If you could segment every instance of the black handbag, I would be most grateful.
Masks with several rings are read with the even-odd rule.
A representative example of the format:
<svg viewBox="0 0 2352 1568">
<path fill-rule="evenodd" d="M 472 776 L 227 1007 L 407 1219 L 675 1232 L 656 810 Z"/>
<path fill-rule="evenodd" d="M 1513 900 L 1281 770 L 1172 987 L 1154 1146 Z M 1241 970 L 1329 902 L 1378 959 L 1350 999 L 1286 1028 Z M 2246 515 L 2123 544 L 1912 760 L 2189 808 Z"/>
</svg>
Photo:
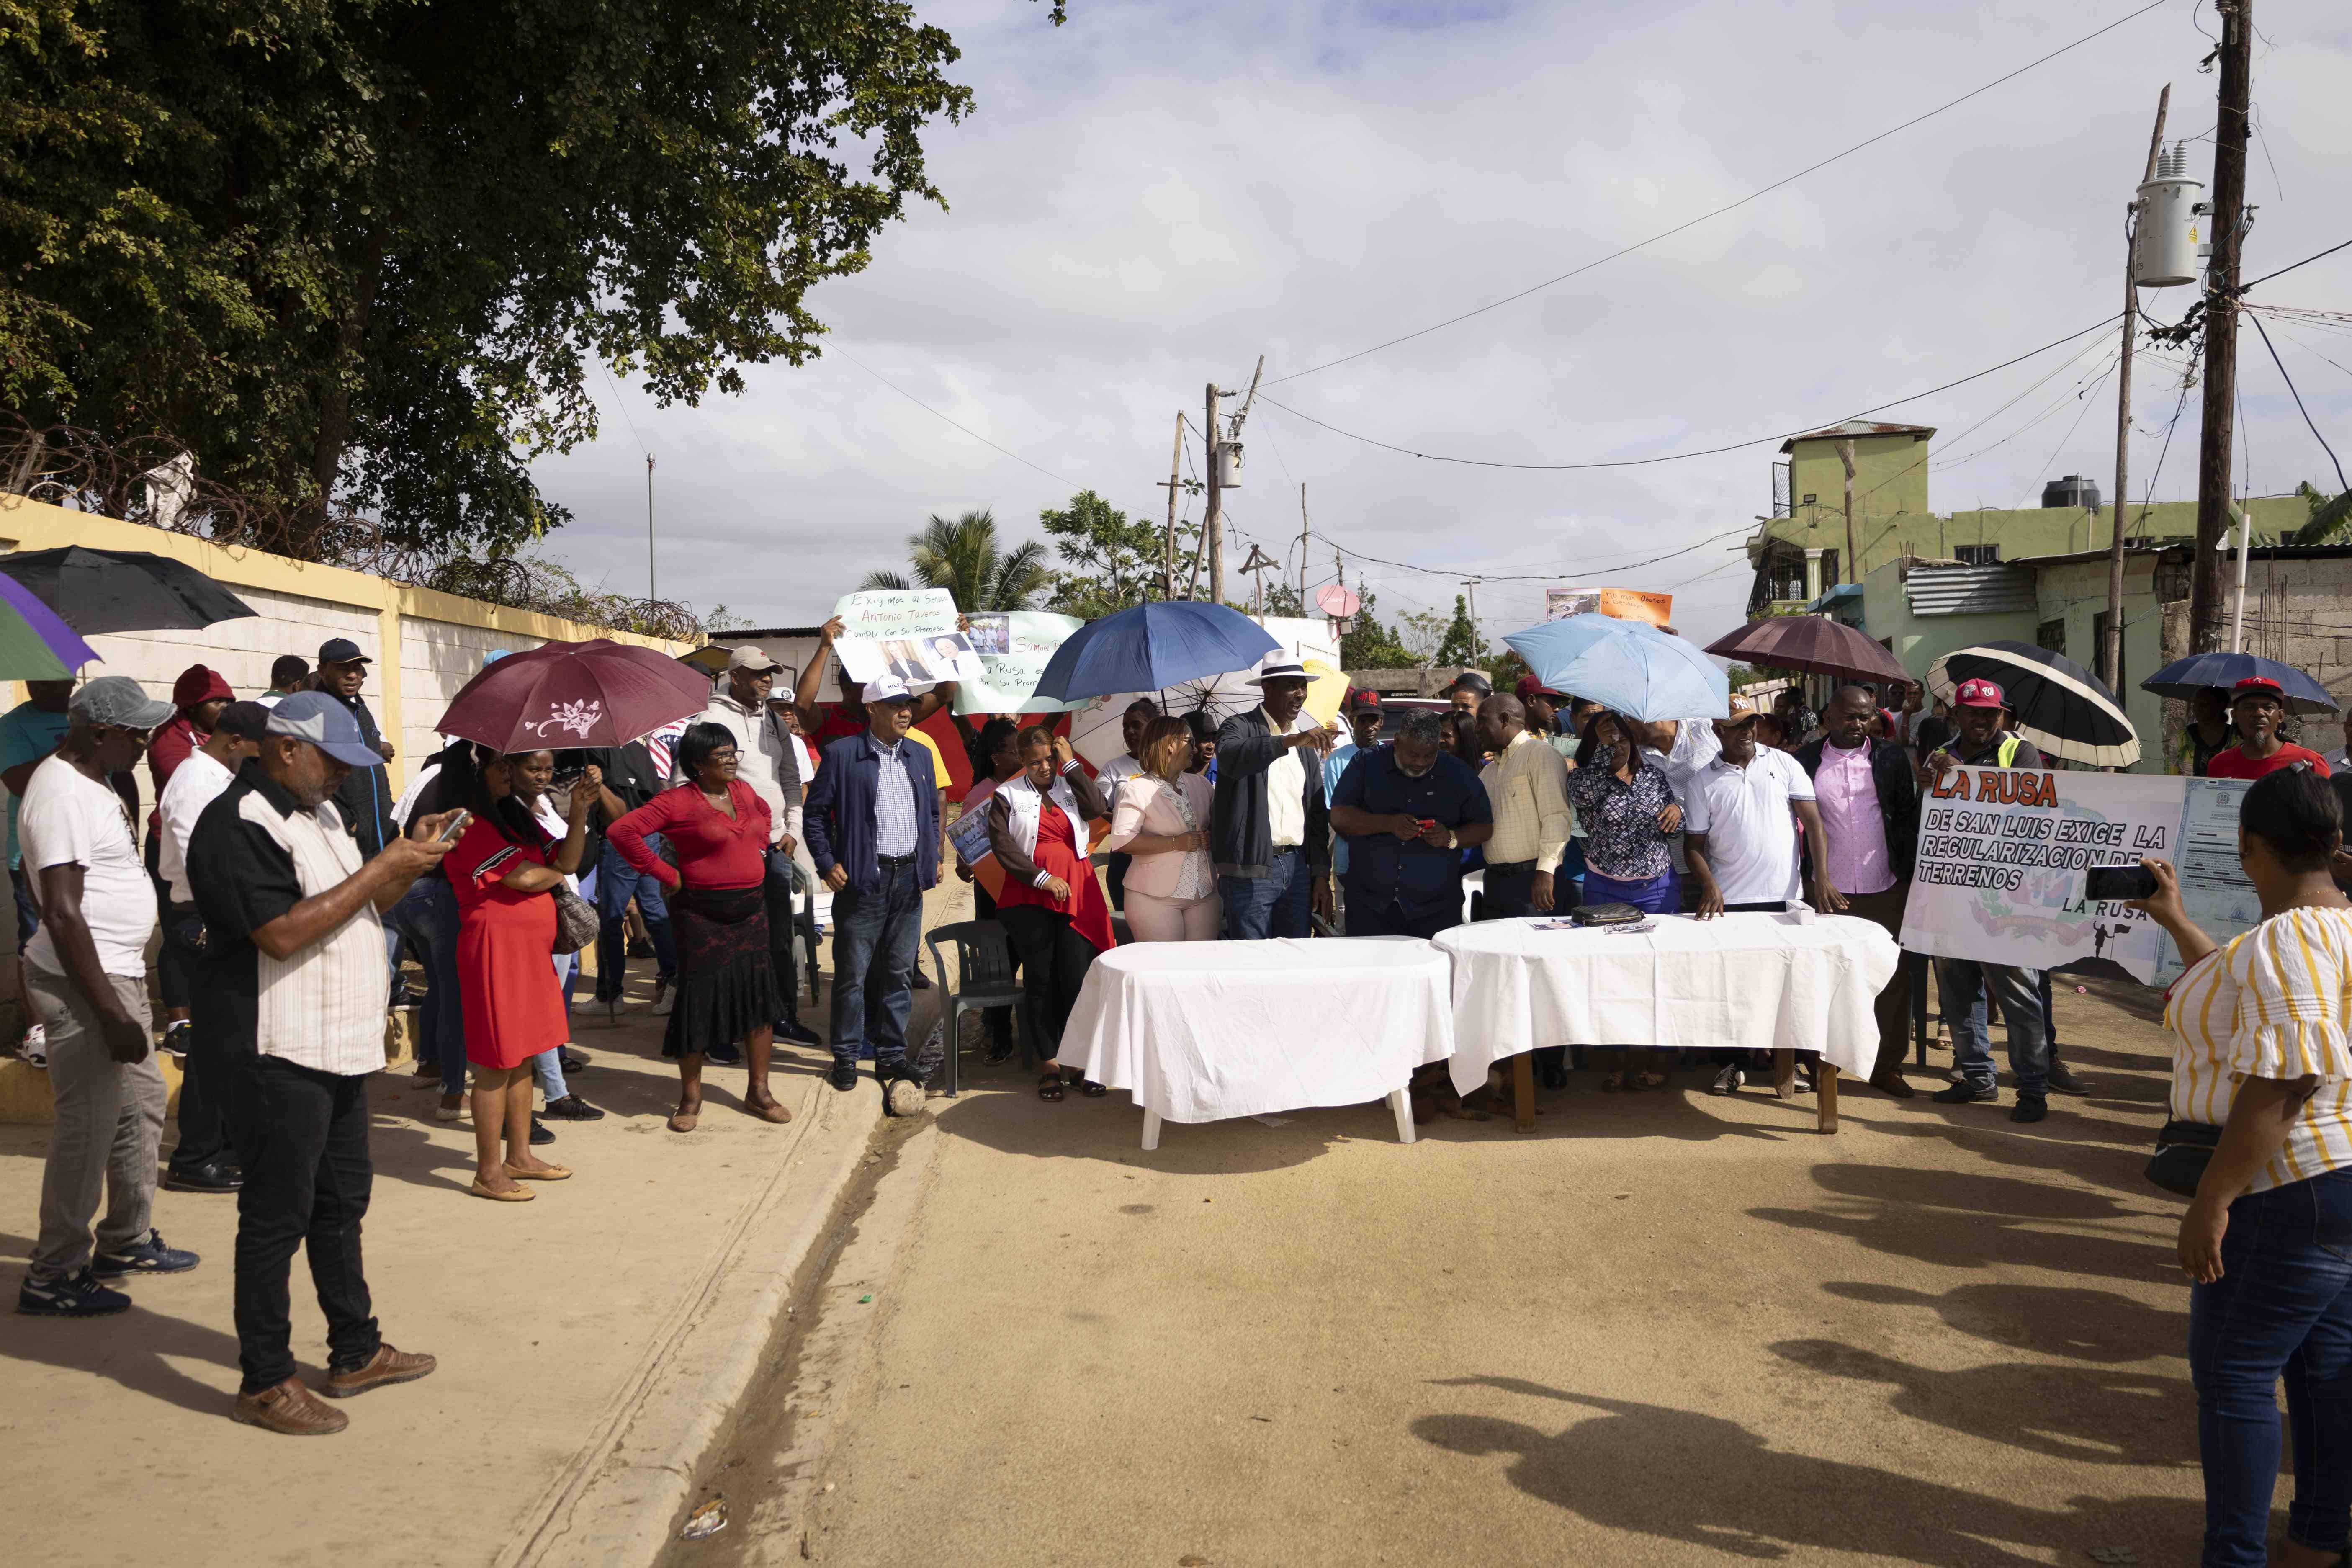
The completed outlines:
<svg viewBox="0 0 2352 1568">
<path fill-rule="evenodd" d="M 1636 923 L 1646 918 L 1643 910 L 1620 901 L 1589 905 L 1581 905 L 1569 912 L 1574 925 L 1588 927 L 1605 927 Z"/>
<path fill-rule="evenodd" d="M 595 907 L 568 888 L 559 886 L 552 889 L 558 914 L 557 932 L 552 951 L 559 955 L 574 953 L 593 944 L 600 930 L 601 919 Z"/>
<path fill-rule="evenodd" d="M 2144 1170 L 2148 1180 L 2164 1190 L 2186 1197 L 2194 1197 L 2223 1130 L 2218 1125 L 2168 1119 L 2158 1134 L 2157 1150 Z"/>
</svg>

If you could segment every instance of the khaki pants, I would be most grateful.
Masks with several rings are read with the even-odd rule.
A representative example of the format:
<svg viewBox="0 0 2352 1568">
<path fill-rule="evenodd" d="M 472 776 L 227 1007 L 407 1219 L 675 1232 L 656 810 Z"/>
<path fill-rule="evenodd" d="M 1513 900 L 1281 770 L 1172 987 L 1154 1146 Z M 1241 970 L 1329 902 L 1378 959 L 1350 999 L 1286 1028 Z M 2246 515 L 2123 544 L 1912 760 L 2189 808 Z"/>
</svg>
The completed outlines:
<svg viewBox="0 0 2352 1568">
<path fill-rule="evenodd" d="M 1877 996 L 1874 1010 L 1880 1034 L 1879 1055 L 1874 1075 L 1898 1070 L 1907 1058 L 1910 1040 L 1910 984 L 1908 971 L 1900 961 L 1894 975 Z M 1899 942 L 1909 883 L 1899 880 L 1895 886 L 1878 894 L 1848 896 L 1848 913 L 1877 923 Z"/>
<path fill-rule="evenodd" d="M 147 1238 L 158 1176 L 158 1152 L 167 1100 L 167 1087 L 152 1047 L 139 1064 L 121 1065 L 109 1057 L 94 1007 L 68 980 L 26 963 L 21 966 L 26 995 L 45 1030 L 56 1117 L 41 1188 L 38 1239 L 31 1256 L 32 1272 L 46 1279 L 74 1273 L 91 1261 L 92 1250 L 121 1251 Z M 145 1033 L 152 1027 L 144 980 L 108 975 L 117 995 Z M 105 1210 L 93 1233 L 92 1221 L 103 1199 Z"/>
</svg>

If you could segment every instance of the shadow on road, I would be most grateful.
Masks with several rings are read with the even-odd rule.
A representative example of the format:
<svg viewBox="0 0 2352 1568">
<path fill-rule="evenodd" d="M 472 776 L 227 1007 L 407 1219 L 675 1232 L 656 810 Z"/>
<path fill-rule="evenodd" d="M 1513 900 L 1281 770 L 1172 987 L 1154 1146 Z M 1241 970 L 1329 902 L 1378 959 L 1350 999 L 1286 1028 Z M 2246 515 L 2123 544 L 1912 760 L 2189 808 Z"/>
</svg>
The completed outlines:
<svg viewBox="0 0 2352 1568">
<path fill-rule="evenodd" d="M 2121 1547 L 2157 1562 L 2156 1544 L 2195 1539 L 2201 1515 L 2195 1502 L 2168 1498 L 2076 1499 L 2062 1509 L 2042 1510 L 1870 1467 L 1777 1450 L 1738 1422 L 1672 1407 L 1572 1393 L 1512 1377 L 1435 1379 L 1441 1385 L 1486 1388 L 1580 1406 L 1595 1414 L 1554 1434 L 1521 1421 L 1468 1413 L 1420 1416 L 1410 1426 L 1424 1442 L 1455 1454 L 1512 1456 L 1507 1478 L 1523 1492 L 1606 1528 L 1676 1542 L 1736 1557 L 1776 1560 L 1805 1548 L 1954 1568 L 2079 1561 L 2092 1548 Z"/>
</svg>

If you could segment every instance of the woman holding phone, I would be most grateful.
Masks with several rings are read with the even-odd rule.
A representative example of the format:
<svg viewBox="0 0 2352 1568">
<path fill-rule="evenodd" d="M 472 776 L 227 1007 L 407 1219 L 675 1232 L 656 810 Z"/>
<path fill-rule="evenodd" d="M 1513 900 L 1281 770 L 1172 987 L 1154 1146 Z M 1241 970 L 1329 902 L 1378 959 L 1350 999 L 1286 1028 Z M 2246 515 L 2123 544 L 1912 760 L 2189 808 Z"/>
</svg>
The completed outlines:
<svg viewBox="0 0 2352 1568">
<path fill-rule="evenodd" d="M 499 755 L 482 762 L 452 756 L 444 765 L 445 794 L 470 815 L 469 822 L 442 863 L 460 909 L 457 954 L 467 1054 L 476 1071 L 472 1100 L 477 1151 L 474 1194 L 503 1202 L 527 1202 L 536 1194 L 520 1183 L 565 1180 L 572 1171 L 540 1160 L 530 1151 L 533 1058 L 560 1048 L 569 1035 L 568 1016 L 550 959 L 559 922 L 552 895 L 581 860 L 591 795 L 576 791 L 562 840 L 556 843 L 534 818 L 517 776 L 529 757 Z"/>
<path fill-rule="evenodd" d="M 1205 847 L 1214 790 L 1202 775 L 1189 772 L 1192 755 L 1192 734 L 1184 719 L 1163 715 L 1148 722 L 1138 743 L 1141 767 L 1118 784 L 1109 833 L 1099 847 L 1125 851 L 1133 858 L 1126 875 L 1127 919 L 1137 942 L 1214 940 L 1220 932 L 1221 918 L 1214 870 Z"/>
<path fill-rule="evenodd" d="M 1681 825 L 1681 811 L 1663 771 L 1644 763 L 1627 725 L 1617 714 L 1603 710 L 1591 719 L 1565 784 L 1566 794 L 1587 834 L 1581 904 L 1623 903 L 1648 913 L 1673 913 L 1680 910 L 1680 884 L 1673 865 L 1667 839 Z M 1672 1059 L 1666 1052 L 1620 1048 L 1625 1069 L 1603 1075 L 1603 1091 L 1648 1089 L 1668 1081 L 1660 1068 Z"/>
<path fill-rule="evenodd" d="M 2296 764 L 2254 782 L 2240 806 L 2239 857 L 2263 916 L 2258 926 L 2219 946 L 2187 917 L 2172 865 L 2144 859 L 2157 884 L 2153 896 L 2132 902 L 2173 938 L 2186 968 L 2168 992 L 2164 1020 L 2175 1036 L 2169 1116 L 2150 1174 L 2172 1190 L 2195 1193 L 2179 1229 L 2178 1262 L 2191 1284 L 2188 1356 L 2195 1387 L 2206 1505 L 2204 1568 L 2313 1568 L 2343 1562 L 2352 1529 L 2352 908 L 2329 874 L 2342 838 L 2342 810 L 2326 777 Z M 2284 1377 L 2295 1491 L 2278 1556 L 2269 1556 L 2266 1542 L 2281 1450 L 2276 1390 Z"/>
</svg>

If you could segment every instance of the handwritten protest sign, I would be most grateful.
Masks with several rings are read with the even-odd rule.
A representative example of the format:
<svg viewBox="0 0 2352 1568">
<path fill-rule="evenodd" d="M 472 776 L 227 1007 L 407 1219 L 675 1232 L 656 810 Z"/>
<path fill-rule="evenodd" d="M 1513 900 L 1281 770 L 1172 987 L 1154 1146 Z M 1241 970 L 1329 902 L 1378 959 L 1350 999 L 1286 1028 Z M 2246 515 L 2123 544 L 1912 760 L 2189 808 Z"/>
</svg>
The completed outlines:
<svg viewBox="0 0 2352 1568">
<path fill-rule="evenodd" d="M 1600 587 L 1554 587 L 1546 590 L 1546 620 L 1553 620 L 1578 614 L 1598 614 L 1664 626 L 1669 624 L 1673 595 L 1625 589 Z"/>
<path fill-rule="evenodd" d="M 978 679 L 961 680 L 952 710 L 958 714 L 992 713 L 1027 714 L 1058 712 L 1084 706 L 1084 699 L 1073 703 L 1036 697 L 1035 688 L 1047 662 L 1065 639 L 1086 623 L 1077 617 L 1038 612 L 988 612 L 970 616 L 967 636 L 983 671 Z"/>
<path fill-rule="evenodd" d="M 844 624 L 834 647 L 845 671 L 856 682 L 893 679 L 914 685 L 982 679 L 982 666 L 967 636 L 958 626 L 959 616 L 951 595 L 945 589 L 865 590 L 845 595 L 833 612 Z"/>
<path fill-rule="evenodd" d="M 1955 768 L 1929 788 L 1923 800 L 1917 856 L 1900 940 L 1906 950 L 2042 970 L 2088 958 L 2109 959 L 2146 984 L 2167 984 L 2181 967 L 2172 942 L 2145 915 L 2118 902 L 2086 898 L 2085 873 L 2095 866 L 2135 866 L 2141 858 L 2169 859 L 2179 868 L 2189 914 L 2210 935 L 2223 942 L 2259 921 L 2252 892 L 2237 862 L 2236 818 L 2245 784 L 2224 780 L 2034 770 Z"/>
</svg>

